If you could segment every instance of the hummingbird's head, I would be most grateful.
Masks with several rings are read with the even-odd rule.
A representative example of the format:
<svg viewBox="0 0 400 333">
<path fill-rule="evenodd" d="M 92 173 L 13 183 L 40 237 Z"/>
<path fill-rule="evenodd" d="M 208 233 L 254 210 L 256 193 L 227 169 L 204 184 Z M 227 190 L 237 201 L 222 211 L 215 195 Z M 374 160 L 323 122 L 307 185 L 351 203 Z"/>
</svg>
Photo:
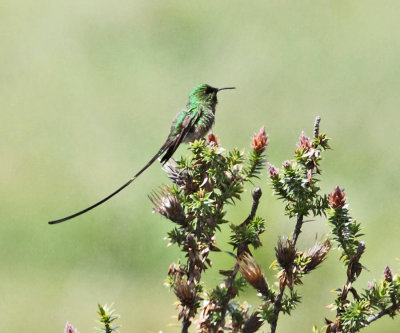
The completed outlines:
<svg viewBox="0 0 400 333">
<path fill-rule="evenodd" d="M 195 103 L 208 104 L 214 107 L 217 103 L 217 93 L 222 90 L 229 89 L 235 89 L 234 87 L 216 88 L 213 87 L 207 84 L 200 84 L 194 88 L 190 93 L 189 98 L 190 104 Z"/>
</svg>

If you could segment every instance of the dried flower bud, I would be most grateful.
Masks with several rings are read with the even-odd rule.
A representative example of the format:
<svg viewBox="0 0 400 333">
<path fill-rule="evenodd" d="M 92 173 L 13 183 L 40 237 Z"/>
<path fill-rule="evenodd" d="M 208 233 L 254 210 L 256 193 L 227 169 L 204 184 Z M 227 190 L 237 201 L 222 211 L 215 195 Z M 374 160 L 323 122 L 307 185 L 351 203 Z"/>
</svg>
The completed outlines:
<svg viewBox="0 0 400 333">
<path fill-rule="evenodd" d="M 208 136 L 208 139 L 207 144 L 209 145 L 213 145 L 218 147 L 219 145 L 219 141 L 217 136 L 212 132 L 210 132 Z"/>
<path fill-rule="evenodd" d="M 269 163 L 268 164 L 268 170 L 269 176 L 271 179 L 275 179 L 275 178 L 279 177 L 279 171 L 273 164 Z"/>
<path fill-rule="evenodd" d="M 171 158 L 163 165 L 162 169 L 166 172 L 168 178 L 173 182 L 179 186 L 181 186 L 185 184 L 188 180 L 189 176 L 187 170 L 180 168 L 177 167 L 177 165 L 176 161 L 172 158 Z"/>
<path fill-rule="evenodd" d="M 334 190 L 329 196 L 328 201 L 330 205 L 333 209 L 343 208 L 345 205 L 345 203 L 346 199 L 344 190 L 340 189 L 339 186 L 336 186 Z"/>
<path fill-rule="evenodd" d="M 257 332 L 262 325 L 263 324 L 263 320 L 259 317 L 259 312 L 257 311 L 251 314 L 251 315 L 246 321 L 243 327 L 243 328 L 242 332 L 246 333 L 250 333 Z"/>
<path fill-rule="evenodd" d="M 338 330 L 341 326 L 341 325 L 337 319 L 333 322 L 325 318 L 325 323 L 327 324 L 326 333 L 333 333 L 337 332 L 337 328 Z"/>
<path fill-rule="evenodd" d="M 278 262 L 281 267 L 286 270 L 290 268 L 292 266 L 293 262 L 296 257 L 296 250 L 294 241 L 290 239 L 286 238 L 280 238 L 278 242 L 278 246 L 275 248 L 276 256 Z"/>
<path fill-rule="evenodd" d="M 179 278 L 182 277 L 185 273 L 185 271 L 183 267 L 180 264 L 172 263 L 169 267 L 167 275 L 175 278 Z"/>
<path fill-rule="evenodd" d="M 78 331 L 68 322 L 67 321 L 65 328 L 64 333 L 78 333 Z"/>
<path fill-rule="evenodd" d="M 257 263 L 253 257 L 246 253 L 238 259 L 239 268 L 242 275 L 246 281 L 250 284 L 258 291 L 265 296 L 267 294 L 269 289 L 265 278 L 262 272 L 260 267 Z"/>
<path fill-rule="evenodd" d="M 391 269 L 390 270 L 389 266 L 386 266 L 385 270 L 384 271 L 384 278 L 387 282 L 391 282 L 393 278 L 393 275 Z"/>
<path fill-rule="evenodd" d="M 181 302 L 182 305 L 186 305 L 189 306 L 193 304 L 195 302 L 196 298 L 196 292 L 194 284 L 192 283 L 189 284 L 187 280 L 185 279 L 177 279 L 174 284 L 174 291 L 177 297 Z"/>
<path fill-rule="evenodd" d="M 265 131 L 265 127 L 263 126 L 256 135 L 254 133 L 253 140 L 251 143 L 252 148 L 257 152 L 263 152 L 267 146 L 269 142 L 268 141 L 268 136 Z"/>
<path fill-rule="evenodd" d="M 171 189 L 167 186 L 161 188 L 158 192 L 154 191 L 149 197 L 149 198 L 154 205 L 154 209 L 153 212 L 156 212 L 164 216 L 174 222 L 179 224 L 183 224 L 186 220 L 186 216 L 177 196 L 171 193 Z"/>
<path fill-rule="evenodd" d="M 331 247 L 331 243 L 327 238 L 325 241 L 315 244 L 314 247 L 308 250 L 307 255 L 311 260 L 307 265 L 305 269 L 306 269 L 307 272 L 312 270 L 316 268 L 318 265 L 324 261 Z"/>
<path fill-rule="evenodd" d="M 297 148 L 296 151 L 306 150 L 307 151 L 311 148 L 312 144 L 310 140 L 305 134 L 303 131 L 300 136 L 299 141 L 297 144 Z"/>
<path fill-rule="evenodd" d="M 287 160 L 283 162 L 283 166 L 285 169 L 289 169 L 291 166 L 291 162 L 288 160 Z"/>
</svg>

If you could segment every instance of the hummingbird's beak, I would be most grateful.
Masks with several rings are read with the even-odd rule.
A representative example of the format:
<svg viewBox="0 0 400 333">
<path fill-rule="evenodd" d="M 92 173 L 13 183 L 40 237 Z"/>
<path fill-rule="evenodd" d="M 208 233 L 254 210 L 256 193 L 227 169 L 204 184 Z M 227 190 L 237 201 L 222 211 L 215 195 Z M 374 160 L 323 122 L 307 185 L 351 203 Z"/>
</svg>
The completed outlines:
<svg viewBox="0 0 400 333">
<path fill-rule="evenodd" d="M 237 88 L 233 87 L 224 87 L 222 88 L 218 88 L 218 92 L 222 90 L 235 89 Z"/>
</svg>

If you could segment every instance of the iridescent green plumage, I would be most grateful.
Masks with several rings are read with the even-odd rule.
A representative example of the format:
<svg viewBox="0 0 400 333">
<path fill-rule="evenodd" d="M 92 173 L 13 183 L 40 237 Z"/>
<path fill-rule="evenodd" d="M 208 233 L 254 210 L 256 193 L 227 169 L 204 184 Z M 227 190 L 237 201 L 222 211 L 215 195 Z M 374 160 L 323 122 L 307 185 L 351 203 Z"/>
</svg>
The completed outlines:
<svg viewBox="0 0 400 333">
<path fill-rule="evenodd" d="M 190 142 L 204 137 L 214 124 L 215 116 L 215 110 L 217 103 L 217 93 L 222 90 L 229 89 L 234 89 L 233 87 L 219 88 L 215 88 L 205 84 L 198 84 L 190 93 L 188 102 L 186 106 L 174 119 L 168 136 L 164 144 L 148 163 L 131 178 L 128 182 L 106 197 L 95 204 L 87 208 L 67 217 L 49 222 L 49 224 L 56 224 L 71 219 L 87 212 L 105 202 L 118 193 L 130 184 L 154 162 L 158 158 L 164 154 L 161 159 L 161 163 L 167 162 L 177 149 L 182 142 Z"/>
</svg>

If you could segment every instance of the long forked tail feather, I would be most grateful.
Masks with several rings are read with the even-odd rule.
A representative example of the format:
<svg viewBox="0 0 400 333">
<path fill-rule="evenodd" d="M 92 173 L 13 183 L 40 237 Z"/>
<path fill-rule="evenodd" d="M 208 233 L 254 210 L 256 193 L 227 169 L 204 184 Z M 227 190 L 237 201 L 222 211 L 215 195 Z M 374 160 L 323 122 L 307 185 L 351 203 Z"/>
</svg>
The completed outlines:
<svg viewBox="0 0 400 333">
<path fill-rule="evenodd" d="M 85 213 L 91 210 L 105 202 L 117 194 L 129 185 L 142 173 L 151 165 L 152 165 L 155 160 L 165 152 L 165 150 L 169 148 L 172 142 L 168 140 L 164 143 L 164 144 L 160 149 L 146 165 L 141 169 L 127 182 L 115 191 L 106 197 L 94 204 L 90 206 L 85 209 L 78 212 L 69 216 L 65 217 L 61 219 L 55 220 L 48 222 L 50 224 L 56 224 L 69 220 Z"/>
</svg>

